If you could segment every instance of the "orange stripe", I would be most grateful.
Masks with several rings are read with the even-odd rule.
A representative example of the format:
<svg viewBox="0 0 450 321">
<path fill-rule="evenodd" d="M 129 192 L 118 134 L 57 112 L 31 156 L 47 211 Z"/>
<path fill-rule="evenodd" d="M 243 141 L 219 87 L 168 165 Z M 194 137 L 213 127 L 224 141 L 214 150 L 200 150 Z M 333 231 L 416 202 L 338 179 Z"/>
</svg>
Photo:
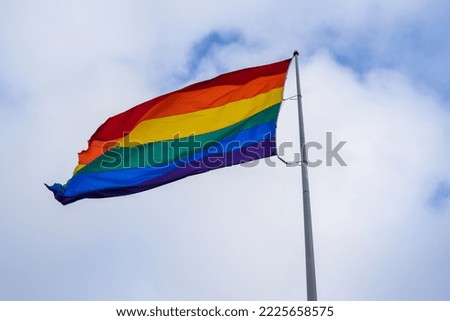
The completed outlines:
<svg viewBox="0 0 450 321">
<path fill-rule="evenodd" d="M 264 77 L 260 77 L 244 85 L 226 85 L 213 87 L 200 90 L 185 92 L 174 93 L 155 105 L 142 116 L 136 126 L 143 121 L 153 119 L 189 113 L 220 106 L 236 101 L 253 97 L 259 94 L 267 92 L 275 88 L 284 86 L 285 78 L 285 73 Z M 98 140 L 91 141 L 87 149 L 80 152 L 78 155 L 80 165 L 86 165 L 116 145 L 122 137 L 115 140 L 106 142 Z"/>
<path fill-rule="evenodd" d="M 188 137 L 194 134 L 199 135 L 225 128 L 250 117 L 259 112 L 281 102 L 283 93 L 283 87 L 278 87 L 250 98 L 237 100 L 214 108 L 203 109 L 198 111 L 142 121 L 129 133 L 118 141 L 120 147 L 128 147 L 143 144 L 174 139 L 175 133 L 178 139 Z"/>
<path fill-rule="evenodd" d="M 117 141 L 111 141 L 107 142 L 99 141 L 96 140 L 89 143 L 88 149 L 82 151 L 78 153 L 79 164 L 83 164 L 85 165 L 92 161 L 110 149 L 117 145 Z"/>
<path fill-rule="evenodd" d="M 213 87 L 195 91 L 175 93 L 171 95 L 147 111 L 140 119 L 138 123 L 145 120 L 194 112 L 205 109 L 212 108 L 243 99 L 250 98 L 258 94 L 270 91 L 271 89 L 283 86 L 285 81 L 285 73 L 266 77 L 260 77 L 244 85 L 235 86 L 229 85 Z"/>
</svg>

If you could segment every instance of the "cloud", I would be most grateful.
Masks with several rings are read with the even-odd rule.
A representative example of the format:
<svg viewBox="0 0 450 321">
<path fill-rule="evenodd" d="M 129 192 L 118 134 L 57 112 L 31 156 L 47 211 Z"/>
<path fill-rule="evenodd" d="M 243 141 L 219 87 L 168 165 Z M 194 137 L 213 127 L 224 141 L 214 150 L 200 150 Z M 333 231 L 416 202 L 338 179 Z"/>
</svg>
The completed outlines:
<svg viewBox="0 0 450 321">
<path fill-rule="evenodd" d="M 319 56 L 305 69 L 304 78 L 305 103 L 308 108 L 306 114 L 310 139 L 323 141 L 323 132 L 330 131 L 339 139 L 348 141 L 343 156 L 348 164 L 348 168 L 324 167 L 311 171 L 311 176 L 316 217 L 316 238 L 318 261 L 325 260 L 321 266 L 325 285 L 334 280 L 336 287 L 344 298 L 353 298 L 355 288 L 360 287 L 359 296 L 368 299 L 393 299 L 407 296 L 418 299 L 446 297 L 448 293 L 443 286 L 439 290 L 426 284 L 427 275 L 421 268 L 425 268 L 421 261 L 423 256 L 440 255 L 443 246 L 432 247 L 435 243 L 444 244 L 448 242 L 446 234 L 440 226 L 449 222 L 449 208 L 441 208 L 443 215 L 438 218 L 432 215 L 427 199 L 443 178 L 448 179 L 448 167 L 444 160 L 448 154 L 445 144 L 445 138 L 448 134 L 448 114 L 434 98 L 419 92 L 409 80 L 397 72 L 376 69 L 361 79 L 352 72 L 337 65 L 328 57 Z M 421 285 L 416 287 L 406 283 L 409 277 L 417 280 Z M 449 267 L 445 264 L 434 267 L 442 272 Z M 425 221 L 430 230 L 420 232 Z M 380 271 L 396 276 L 396 278 L 380 275 Z M 351 294 L 347 292 L 348 284 L 353 284 Z M 439 284 L 439 279 L 430 280 L 430 283 Z"/>
<path fill-rule="evenodd" d="M 86 140 L 107 117 L 159 94 L 227 71 L 283 59 L 299 48 L 307 139 L 325 144 L 326 132 L 333 132 L 333 142 L 347 141 L 341 155 L 349 166 L 321 167 L 310 169 L 319 299 L 449 299 L 448 258 L 450 208 L 447 196 L 450 169 L 448 163 L 449 109 L 446 89 L 448 44 L 442 39 L 444 2 L 351 1 L 341 4 L 260 1 L 213 3 L 204 1 L 151 3 L 138 1 L 61 4 L 37 2 L 25 6 L 7 1 L 1 3 L 0 54 L 0 134 L 8 139 L 0 161 L 2 172 L 0 215 L 0 299 L 262 299 L 304 299 L 305 291 L 300 179 L 299 168 L 285 168 L 278 160 L 274 169 L 261 160 L 255 168 L 235 166 L 192 177 L 145 193 L 103 200 L 86 200 L 62 208 L 42 184 L 67 180 L 76 164 L 76 153 L 86 147 Z M 297 147 L 296 101 L 286 101 L 280 116 L 279 142 L 292 141 Z M 294 77 L 289 74 L 285 97 L 295 95 Z M 324 158 L 324 150 L 312 151 L 311 158 Z M 434 60 L 419 65 L 431 54 Z M 203 59 L 192 63 L 193 56 Z"/>
<path fill-rule="evenodd" d="M 204 59 L 209 60 L 214 57 L 214 53 L 221 47 L 232 45 L 241 42 L 241 36 L 237 33 L 224 33 L 213 31 L 206 36 L 193 46 L 190 56 L 192 57 L 188 63 L 189 69 L 187 74 L 185 78 L 190 79 L 197 71 L 201 63 Z"/>
</svg>

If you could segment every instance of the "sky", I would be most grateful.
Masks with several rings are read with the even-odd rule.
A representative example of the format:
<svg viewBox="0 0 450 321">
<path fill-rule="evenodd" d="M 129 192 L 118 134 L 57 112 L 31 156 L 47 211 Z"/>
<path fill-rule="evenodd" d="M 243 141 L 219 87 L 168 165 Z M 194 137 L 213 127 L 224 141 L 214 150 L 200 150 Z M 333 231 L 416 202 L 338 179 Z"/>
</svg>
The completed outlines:
<svg viewBox="0 0 450 321">
<path fill-rule="evenodd" d="M 62 207 L 43 184 L 66 183 L 77 163 L 77 153 L 87 147 L 87 139 L 109 117 L 159 95 L 225 72 L 287 59 L 298 49 L 306 135 L 306 139 L 325 145 L 327 132 L 332 133 L 333 145 L 346 141 L 340 152 L 347 166 L 325 164 L 309 169 L 318 295 L 319 300 L 450 300 L 450 125 L 450 77 L 449 2 L 441 0 L 258 1 L 72 1 L 20 1 L 4 0 L 0 2 L 0 135 L 5 138 L 0 160 L 0 300 L 306 300 L 306 293 L 300 167 L 287 167 L 273 156 L 274 167 L 263 159 L 252 166 L 235 166 L 193 176 L 140 194 L 98 200 L 84 200 Z M 278 122 L 278 144 L 291 141 L 294 147 L 286 152 L 287 159 L 298 151 L 297 101 L 285 100 Z M 296 94 L 292 65 L 284 89 L 286 99 Z M 311 159 L 325 159 L 325 149 L 311 151 Z"/>
</svg>

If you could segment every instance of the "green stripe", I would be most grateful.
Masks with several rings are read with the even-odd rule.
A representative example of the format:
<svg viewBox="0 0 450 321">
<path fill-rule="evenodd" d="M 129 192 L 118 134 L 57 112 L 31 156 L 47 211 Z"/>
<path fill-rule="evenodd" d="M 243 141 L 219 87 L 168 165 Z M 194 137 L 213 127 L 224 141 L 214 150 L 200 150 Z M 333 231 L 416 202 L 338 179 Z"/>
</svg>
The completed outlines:
<svg viewBox="0 0 450 321">
<path fill-rule="evenodd" d="M 170 162 L 193 154 L 207 148 L 221 140 L 234 135 L 240 131 L 251 128 L 257 125 L 269 122 L 277 119 L 280 106 L 280 102 L 246 119 L 225 128 L 212 132 L 200 135 L 185 138 L 162 141 L 129 147 L 117 147 L 113 148 L 79 170 L 75 175 L 87 172 L 95 172 L 109 170 L 119 170 L 123 169 L 150 166 L 161 166 Z"/>
</svg>

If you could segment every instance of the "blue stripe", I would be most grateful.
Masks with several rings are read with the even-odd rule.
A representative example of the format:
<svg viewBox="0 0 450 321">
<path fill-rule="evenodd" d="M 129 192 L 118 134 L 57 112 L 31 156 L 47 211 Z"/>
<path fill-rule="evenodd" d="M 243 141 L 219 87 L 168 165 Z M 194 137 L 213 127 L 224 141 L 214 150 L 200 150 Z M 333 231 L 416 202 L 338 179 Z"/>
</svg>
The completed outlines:
<svg viewBox="0 0 450 321">
<path fill-rule="evenodd" d="M 261 124 L 249 129 L 244 130 L 234 135 L 219 142 L 205 151 L 201 151 L 193 155 L 188 158 L 175 161 L 163 166 L 155 167 L 134 168 L 128 169 L 98 172 L 82 173 L 76 175 L 68 181 L 63 191 L 64 196 L 70 197 L 98 190 L 135 186 L 164 175 L 190 161 L 198 161 L 206 157 L 217 154 L 230 153 L 248 145 L 264 141 L 269 136 L 274 139 L 275 135 L 275 121 Z"/>
</svg>

